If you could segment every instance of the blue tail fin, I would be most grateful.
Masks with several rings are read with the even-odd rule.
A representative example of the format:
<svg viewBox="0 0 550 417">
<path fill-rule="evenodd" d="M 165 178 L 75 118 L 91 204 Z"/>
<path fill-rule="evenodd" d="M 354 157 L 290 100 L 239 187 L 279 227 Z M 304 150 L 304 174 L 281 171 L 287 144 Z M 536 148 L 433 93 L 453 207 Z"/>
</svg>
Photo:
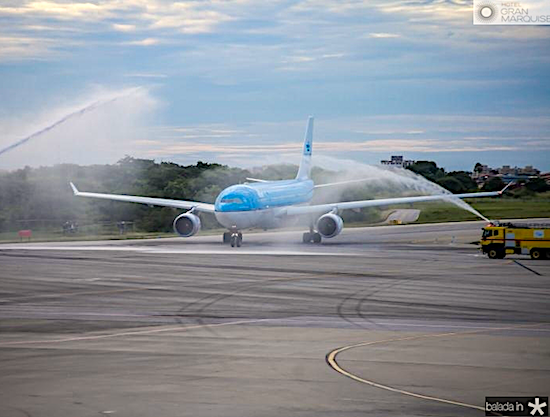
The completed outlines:
<svg viewBox="0 0 550 417">
<path fill-rule="evenodd" d="M 312 145 L 313 135 L 313 130 L 314 118 L 310 116 L 308 120 L 304 142 L 302 156 L 298 172 L 296 179 L 305 180 L 310 178 L 311 166 Z"/>
</svg>

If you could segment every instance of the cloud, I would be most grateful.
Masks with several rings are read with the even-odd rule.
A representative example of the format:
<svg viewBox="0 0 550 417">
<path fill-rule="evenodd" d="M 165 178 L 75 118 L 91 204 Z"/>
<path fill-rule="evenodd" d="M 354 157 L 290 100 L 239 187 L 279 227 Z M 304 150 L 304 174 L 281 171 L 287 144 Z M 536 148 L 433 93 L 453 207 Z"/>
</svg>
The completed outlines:
<svg viewBox="0 0 550 417">
<path fill-rule="evenodd" d="M 55 45 L 55 41 L 45 38 L 39 38 L 24 36 L 0 36 L 0 61 L 9 61 L 23 59 L 37 59 L 51 54 Z"/>
<path fill-rule="evenodd" d="M 397 38 L 401 36 L 399 34 L 391 33 L 385 33 L 381 32 L 379 33 L 370 33 L 369 32 L 368 37 L 373 38 Z"/>
<path fill-rule="evenodd" d="M 120 22 L 114 23 L 108 22 L 110 27 L 116 31 L 129 32 L 134 31 L 137 27 L 136 23 L 140 22 L 151 29 L 164 28 L 177 28 L 186 33 L 203 33 L 211 31 L 218 24 L 232 18 L 228 15 L 216 9 L 222 9 L 224 2 L 166 2 L 159 0 L 131 0 L 127 1 L 113 0 L 105 0 L 99 3 L 66 1 L 28 1 L 18 6 L 0 6 L 0 16 L 16 16 L 29 19 L 44 18 L 66 21 L 94 22 L 111 20 L 116 18 Z"/>
<path fill-rule="evenodd" d="M 162 42 L 160 41 L 162 40 L 155 38 L 146 38 L 144 39 L 126 42 L 124 43 L 128 45 L 145 46 L 149 46 L 156 45 Z"/>
<path fill-rule="evenodd" d="M 0 18 L 4 18 L 3 25 L 0 29 L 0 36 L 12 36 L 15 32 L 38 43 L 44 30 L 51 31 L 51 40 L 55 42 L 55 47 L 35 49 L 19 53 L 20 60 L 47 56 L 62 48 L 74 45 L 74 41 L 63 32 L 80 33 L 79 37 L 84 36 L 88 41 L 81 44 L 90 46 L 89 37 L 96 37 L 99 44 L 139 45 L 148 46 L 160 43 L 162 39 L 176 36 L 211 33 L 222 23 L 232 20 L 231 16 L 223 11 L 226 7 L 224 2 L 167 2 L 160 0 L 105 0 L 101 2 L 53 1 L 43 1 L 37 0 L 0 6 Z M 106 33 L 114 33 L 131 35 L 137 33 L 146 34 L 145 38 L 126 40 L 118 43 L 115 37 L 100 36 Z M 20 50 L 12 47 L 9 52 L 10 58 L 15 58 Z"/>
<path fill-rule="evenodd" d="M 65 3 L 61 2 L 47 1 L 31 1 L 19 6 L 0 7 L 0 15 L 38 16 L 39 15 L 53 18 L 61 20 L 80 19 L 100 19 L 110 17 L 117 8 L 114 2 L 107 2 L 102 4 L 70 2 Z"/>
<path fill-rule="evenodd" d="M 413 152 L 418 153 L 451 152 L 516 151 L 523 149 L 519 144 L 506 146 L 497 144 L 488 144 L 472 146 L 471 142 L 458 140 L 450 141 L 431 139 L 412 141 L 405 139 L 383 139 L 360 142 L 337 141 L 333 142 L 316 142 L 314 146 L 316 153 L 327 155 L 336 155 L 354 152 L 399 153 Z M 240 154 L 245 160 L 256 154 L 298 154 L 302 146 L 300 142 L 276 144 L 251 145 L 247 144 L 222 144 L 199 142 L 195 141 L 167 144 L 157 142 L 142 143 L 148 145 L 152 145 L 156 148 L 148 150 L 143 153 L 150 157 L 161 157 L 171 155 L 200 154 L 209 153 L 221 156 L 225 154 Z M 550 149 L 550 142 L 545 142 L 545 149 Z"/>
<path fill-rule="evenodd" d="M 122 32 L 132 32 L 136 31 L 137 28 L 136 25 L 130 24 L 113 24 L 112 27 L 114 30 Z"/>
<path fill-rule="evenodd" d="M 167 74 L 159 73 L 128 73 L 123 75 L 126 77 L 146 78 L 167 78 L 168 76 Z"/>
<path fill-rule="evenodd" d="M 550 150 L 550 139 L 544 132 L 550 125 L 547 119 L 534 117 L 530 119 L 511 117 L 416 115 L 396 115 L 319 120 L 316 126 L 314 149 L 316 155 L 348 156 L 351 152 L 357 159 L 378 160 L 391 154 L 455 154 L 459 157 L 469 152 L 474 153 L 483 152 L 487 153 L 506 152 L 512 154 L 525 151 L 544 152 Z M 242 125 L 201 125 L 155 128 L 150 131 L 149 136 L 157 138 L 155 142 L 143 144 L 141 148 L 142 155 L 152 158 L 172 159 L 189 162 L 196 158 L 243 165 L 262 158 L 281 157 L 297 158 L 302 145 L 301 135 L 303 122 L 294 121 L 283 123 L 254 123 Z M 486 132 L 474 136 L 464 132 Z M 242 162 L 238 162 L 235 155 L 240 155 Z M 528 130 L 525 126 L 525 122 L 532 126 Z M 360 129 L 369 125 L 371 129 Z M 288 141 L 289 136 L 297 139 Z"/>
<path fill-rule="evenodd" d="M 144 17 L 152 22 L 150 26 L 151 29 L 161 29 L 170 28 L 177 29 L 180 33 L 191 34 L 208 33 L 213 31 L 216 26 L 231 19 L 228 15 L 212 10 L 199 9 L 192 3 L 176 3 L 167 8 L 172 10 L 176 13 L 164 14 L 145 14 Z"/>
</svg>

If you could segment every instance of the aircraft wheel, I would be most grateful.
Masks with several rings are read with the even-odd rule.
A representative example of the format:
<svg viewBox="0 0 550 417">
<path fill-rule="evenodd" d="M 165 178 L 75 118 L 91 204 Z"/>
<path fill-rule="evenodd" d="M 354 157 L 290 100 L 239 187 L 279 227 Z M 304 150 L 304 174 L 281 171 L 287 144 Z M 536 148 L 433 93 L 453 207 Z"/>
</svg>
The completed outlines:
<svg viewBox="0 0 550 417">
<path fill-rule="evenodd" d="M 305 232 L 304 234 L 303 232 L 303 243 L 309 243 L 311 240 L 311 234 L 309 232 Z"/>
<path fill-rule="evenodd" d="M 321 243 L 322 238 L 320 234 L 321 233 L 313 233 L 311 239 L 313 242 L 313 243 L 317 244 Z"/>
<path fill-rule="evenodd" d="M 230 239 L 230 243 L 231 247 L 235 247 L 237 242 L 237 237 L 233 235 Z"/>
<path fill-rule="evenodd" d="M 241 247 L 242 241 L 242 235 L 243 234 L 239 233 L 236 239 L 236 245 L 237 247 Z"/>
<path fill-rule="evenodd" d="M 226 244 L 230 243 L 231 237 L 231 233 L 229 232 L 224 232 L 223 235 L 223 243 Z"/>
</svg>

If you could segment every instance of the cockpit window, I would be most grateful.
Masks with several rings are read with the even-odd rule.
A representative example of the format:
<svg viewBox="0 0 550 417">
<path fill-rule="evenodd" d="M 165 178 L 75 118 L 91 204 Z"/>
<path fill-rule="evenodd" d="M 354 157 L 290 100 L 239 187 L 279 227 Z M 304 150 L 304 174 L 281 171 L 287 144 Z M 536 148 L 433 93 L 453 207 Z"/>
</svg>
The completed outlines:
<svg viewBox="0 0 550 417">
<path fill-rule="evenodd" d="M 221 203 L 230 204 L 242 204 L 243 202 L 241 198 L 235 197 L 233 198 L 223 198 L 221 199 Z"/>
</svg>

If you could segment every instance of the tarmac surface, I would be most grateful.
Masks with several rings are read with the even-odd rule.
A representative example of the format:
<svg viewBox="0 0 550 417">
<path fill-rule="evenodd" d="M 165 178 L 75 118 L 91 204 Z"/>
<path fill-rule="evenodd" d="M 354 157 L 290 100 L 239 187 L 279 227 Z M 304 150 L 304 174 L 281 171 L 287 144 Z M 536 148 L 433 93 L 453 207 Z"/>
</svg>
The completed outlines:
<svg viewBox="0 0 550 417">
<path fill-rule="evenodd" d="M 525 256 L 509 256 L 502 260 L 487 259 L 470 243 L 479 239 L 483 222 L 345 229 L 341 235 L 320 245 L 301 244 L 301 232 L 245 234 L 241 249 L 221 244 L 221 236 L 130 241 L 0 244 L 0 417 L 21 416 L 385 416 L 482 416 L 486 396 L 548 396 L 550 392 L 550 261 L 533 261 Z"/>
</svg>

